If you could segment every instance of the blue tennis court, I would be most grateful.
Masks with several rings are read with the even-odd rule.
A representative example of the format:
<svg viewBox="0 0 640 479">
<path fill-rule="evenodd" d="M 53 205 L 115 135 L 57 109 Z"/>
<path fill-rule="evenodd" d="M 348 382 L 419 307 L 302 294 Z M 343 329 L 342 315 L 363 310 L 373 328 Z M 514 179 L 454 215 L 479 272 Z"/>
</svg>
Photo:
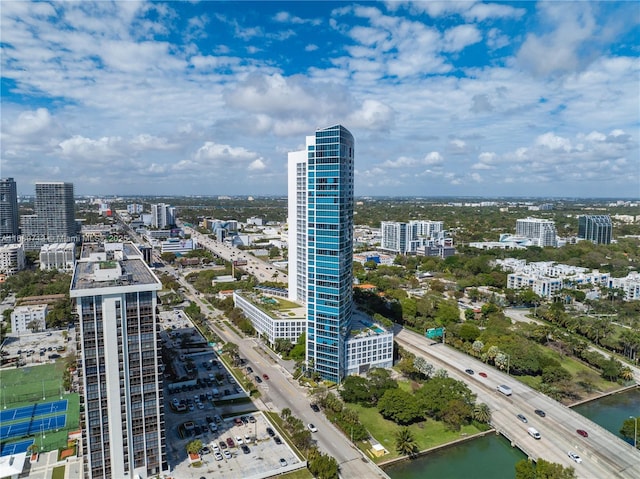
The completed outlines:
<svg viewBox="0 0 640 479">
<path fill-rule="evenodd" d="M 4 440 L 12 438 L 21 437 L 49 431 L 55 429 L 59 429 L 64 427 L 66 423 L 66 414 L 55 416 L 35 419 L 28 421 L 21 422 L 8 425 L 4 425 L 0 426 L 0 440 Z"/>
<path fill-rule="evenodd" d="M 0 411 L 0 423 L 33 417 L 37 417 L 54 413 L 60 413 L 67 410 L 67 400 L 54 401 L 53 402 L 43 403 Z"/>
<path fill-rule="evenodd" d="M 21 441 L 9 444 L 2 444 L 0 451 L 0 456 L 7 456 L 27 452 L 28 448 L 35 442 L 32 438 L 27 440 Z"/>
</svg>

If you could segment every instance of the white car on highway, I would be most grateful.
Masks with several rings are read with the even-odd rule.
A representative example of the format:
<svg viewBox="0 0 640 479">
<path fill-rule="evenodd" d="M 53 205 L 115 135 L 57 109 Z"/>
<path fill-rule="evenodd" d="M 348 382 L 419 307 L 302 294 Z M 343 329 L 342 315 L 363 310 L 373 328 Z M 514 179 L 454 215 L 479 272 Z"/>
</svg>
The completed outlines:
<svg viewBox="0 0 640 479">
<path fill-rule="evenodd" d="M 568 454 L 569 457 L 575 462 L 579 464 L 582 463 L 582 460 L 580 456 L 576 453 L 572 451 L 569 451 Z"/>
</svg>

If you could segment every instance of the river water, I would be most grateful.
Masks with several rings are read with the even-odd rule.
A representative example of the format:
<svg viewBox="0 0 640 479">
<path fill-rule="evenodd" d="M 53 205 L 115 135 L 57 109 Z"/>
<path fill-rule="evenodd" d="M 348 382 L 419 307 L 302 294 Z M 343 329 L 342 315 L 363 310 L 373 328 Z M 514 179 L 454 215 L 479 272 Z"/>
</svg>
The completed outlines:
<svg viewBox="0 0 640 479">
<path fill-rule="evenodd" d="M 515 472 L 515 463 L 527 457 L 516 448 L 512 448 L 507 440 L 500 436 L 490 435 L 432 453 L 412 461 L 408 461 L 385 468 L 388 475 L 393 479 L 513 479 Z M 619 430 L 624 420 L 632 415 L 640 416 L 640 387 L 627 392 L 606 397 L 575 407 L 576 411 L 620 437 Z"/>
</svg>

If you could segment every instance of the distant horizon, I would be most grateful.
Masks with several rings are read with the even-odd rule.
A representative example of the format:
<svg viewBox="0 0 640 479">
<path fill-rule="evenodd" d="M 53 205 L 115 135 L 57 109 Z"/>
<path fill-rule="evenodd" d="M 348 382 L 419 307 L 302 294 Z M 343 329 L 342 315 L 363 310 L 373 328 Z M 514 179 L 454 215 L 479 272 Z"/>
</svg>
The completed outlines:
<svg viewBox="0 0 640 479">
<path fill-rule="evenodd" d="M 605 196 L 601 197 L 557 196 L 529 196 L 531 195 L 511 196 L 504 195 L 498 196 L 472 196 L 450 195 L 435 195 L 431 196 L 419 195 L 359 195 L 355 194 L 355 199 L 365 199 L 369 198 L 373 199 L 408 200 L 423 199 L 427 201 L 433 199 L 488 200 L 503 201 L 514 200 L 523 201 L 527 200 L 544 201 L 617 201 L 640 202 L 640 197 L 609 197 Z M 236 194 L 232 195 L 224 194 L 213 194 L 209 195 L 201 194 L 178 195 L 174 194 L 151 195 L 125 194 L 88 194 L 78 193 L 74 191 L 74 198 L 102 198 L 106 199 L 129 198 L 169 199 L 174 198 L 193 198 L 220 199 L 220 197 L 227 197 L 231 199 L 243 199 L 248 201 L 249 197 L 259 200 L 263 198 L 268 199 L 287 199 L 287 195 L 270 194 Z M 18 193 L 18 198 L 35 198 L 35 194 L 22 194 Z"/>
<path fill-rule="evenodd" d="M 640 126 L 638 2 L 621 1 L 440 2 L 430 1 L 313 1 L 100 2 L 53 2 L 5 1 L 0 10 L 1 73 L 0 176 L 15 178 L 21 192 L 28 195 L 35 176 L 74 183 L 76 190 L 102 196 L 114 192 L 158 196 L 161 191 L 182 197 L 196 191 L 234 196 L 249 189 L 256 196 L 278 195 L 287 191 L 287 153 L 305 148 L 305 137 L 329 125 L 343 124 L 355 137 L 354 180 L 356 195 L 463 197 L 561 197 L 634 198 L 640 196 Z"/>
</svg>

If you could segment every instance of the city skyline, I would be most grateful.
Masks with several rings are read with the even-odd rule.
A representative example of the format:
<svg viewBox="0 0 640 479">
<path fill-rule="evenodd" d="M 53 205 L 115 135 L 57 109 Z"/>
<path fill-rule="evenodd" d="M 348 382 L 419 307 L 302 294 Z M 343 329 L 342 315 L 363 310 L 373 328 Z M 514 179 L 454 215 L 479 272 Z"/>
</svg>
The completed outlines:
<svg viewBox="0 0 640 479">
<path fill-rule="evenodd" d="M 358 159 L 354 174 L 356 196 L 640 197 L 638 60 L 639 6 L 633 2 L 537 2 L 486 3 L 466 2 L 287 2 L 51 3 L 3 2 L 0 18 L 2 49 L 2 137 L 0 177 L 14 177 L 20 195 L 31 195 L 36 181 L 73 181 L 78 195 L 287 195 L 287 152 L 305 148 L 299 138 L 317 129 L 341 123 L 357 137 Z"/>
</svg>

